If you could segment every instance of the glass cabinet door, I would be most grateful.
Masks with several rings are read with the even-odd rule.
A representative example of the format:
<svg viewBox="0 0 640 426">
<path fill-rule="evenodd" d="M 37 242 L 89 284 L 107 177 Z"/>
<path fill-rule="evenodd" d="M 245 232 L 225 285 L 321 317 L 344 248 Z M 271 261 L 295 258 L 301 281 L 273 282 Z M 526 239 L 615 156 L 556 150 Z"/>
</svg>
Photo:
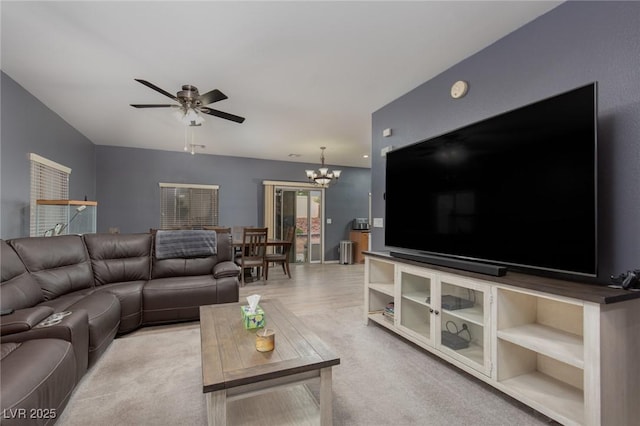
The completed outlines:
<svg viewBox="0 0 640 426">
<path fill-rule="evenodd" d="M 431 343 L 434 330 L 433 319 L 433 284 L 435 280 L 432 276 L 422 271 L 409 268 L 399 268 L 400 298 L 401 304 L 399 312 L 400 316 L 400 325 L 405 331 L 426 342 Z"/>
<path fill-rule="evenodd" d="M 489 287 L 453 276 L 443 275 L 440 279 L 440 298 L 439 302 L 440 312 L 440 330 L 438 342 L 439 349 L 483 373 L 489 374 L 490 366 L 489 328 L 490 312 L 489 304 L 490 298 L 490 291 Z"/>
</svg>

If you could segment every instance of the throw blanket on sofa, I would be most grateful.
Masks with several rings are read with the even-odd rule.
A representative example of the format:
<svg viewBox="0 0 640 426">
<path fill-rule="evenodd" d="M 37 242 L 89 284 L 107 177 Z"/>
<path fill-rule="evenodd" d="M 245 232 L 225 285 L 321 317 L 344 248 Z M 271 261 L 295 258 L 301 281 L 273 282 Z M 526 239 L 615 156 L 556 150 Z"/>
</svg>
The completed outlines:
<svg viewBox="0 0 640 426">
<path fill-rule="evenodd" d="M 216 232 L 207 230 L 184 230 L 166 231 L 158 230 L 156 234 L 155 253 L 157 259 L 178 258 L 205 257 L 217 254 L 217 247 Z"/>
</svg>

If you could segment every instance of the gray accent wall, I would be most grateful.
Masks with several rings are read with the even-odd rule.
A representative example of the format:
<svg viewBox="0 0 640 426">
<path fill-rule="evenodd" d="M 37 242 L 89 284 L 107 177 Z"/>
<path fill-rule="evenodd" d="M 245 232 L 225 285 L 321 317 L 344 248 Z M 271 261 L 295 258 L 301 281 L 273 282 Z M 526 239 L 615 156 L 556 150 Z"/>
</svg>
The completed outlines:
<svg viewBox="0 0 640 426">
<path fill-rule="evenodd" d="M 72 169 L 69 184 L 69 198 L 83 200 L 86 195 L 89 200 L 94 200 L 96 195 L 95 184 L 95 147 L 93 143 L 3 72 L 1 72 L 1 104 L 2 118 L 0 136 L 0 180 L 1 210 L 0 237 L 4 239 L 28 236 L 30 223 L 30 167 L 29 154 L 34 153 Z"/>
<path fill-rule="evenodd" d="M 247 225 L 264 226 L 264 180 L 305 182 L 304 169 L 316 168 L 320 165 L 201 154 L 191 155 L 187 153 L 104 146 L 97 146 L 97 197 L 99 202 L 98 227 L 99 232 L 107 232 L 111 227 L 118 228 L 123 233 L 148 232 L 149 228 L 158 228 L 160 221 L 160 182 L 219 185 L 219 223 L 224 226 Z M 325 218 L 332 218 L 332 224 L 325 225 L 325 261 L 339 259 L 339 241 L 347 238 L 352 219 L 356 217 L 367 217 L 370 186 L 370 170 L 362 168 L 339 167 L 343 171 L 340 180 L 325 191 Z"/>
<path fill-rule="evenodd" d="M 610 275 L 640 267 L 640 94 L 639 72 L 640 68 L 640 2 L 567 2 L 449 69 L 375 112 L 372 117 L 372 217 L 384 218 L 385 163 L 379 152 L 385 146 L 401 147 L 592 82 L 598 81 L 599 124 L 598 139 L 598 185 L 599 189 L 598 222 L 599 229 L 598 242 L 599 272 L 597 282 L 607 283 Z M 469 81 L 469 91 L 465 97 L 457 100 L 450 97 L 450 87 L 457 80 Z M 384 228 L 374 228 L 372 234 L 372 250 L 385 250 Z M 392 137 L 382 137 L 382 131 L 387 128 L 393 129 Z M 415 217 L 419 221 L 420 201 L 417 194 Z"/>
</svg>

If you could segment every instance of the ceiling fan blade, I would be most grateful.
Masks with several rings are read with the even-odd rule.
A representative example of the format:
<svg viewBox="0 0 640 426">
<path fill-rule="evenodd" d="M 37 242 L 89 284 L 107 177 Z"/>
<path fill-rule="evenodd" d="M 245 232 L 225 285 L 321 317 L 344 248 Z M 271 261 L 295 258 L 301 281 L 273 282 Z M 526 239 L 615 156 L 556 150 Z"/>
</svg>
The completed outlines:
<svg viewBox="0 0 640 426">
<path fill-rule="evenodd" d="M 243 123 L 245 120 L 245 118 L 224 112 L 209 108 L 200 108 L 201 112 L 221 118 L 225 119 L 239 123 Z"/>
<path fill-rule="evenodd" d="M 167 104 L 130 104 L 130 106 L 137 108 L 155 108 L 174 107 L 178 107 L 177 105 Z"/>
<path fill-rule="evenodd" d="M 202 95 L 200 95 L 199 100 L 201 101 L 202 105 L 206 105 L 226 99 L 227 99 L 227 96 L 217 89 L 214 89 Z"/>
<path fill-rule="evenodd" d="M 134 80 L 172 99 L 178 101 L 178 98 L 172 94 L 164 90 L 145 80 L 141 79 L 136 79 Z"/>
</svg>

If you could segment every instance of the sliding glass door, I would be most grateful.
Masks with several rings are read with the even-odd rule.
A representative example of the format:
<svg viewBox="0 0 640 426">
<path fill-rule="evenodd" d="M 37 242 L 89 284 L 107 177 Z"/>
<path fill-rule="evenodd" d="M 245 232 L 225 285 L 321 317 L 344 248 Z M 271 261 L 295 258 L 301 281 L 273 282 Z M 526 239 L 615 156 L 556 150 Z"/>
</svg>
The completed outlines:
<svg viewBox="0 0 640 426">
<path fill-rule="evenodd" d="M 323 208 L 322 202 L 323 194 L 322 190 L 303 189 L 276 187 L 274 205 L 275 228 L 274 237 L 280 239 L 284 239 L 290 227 L 295 226 L 295 240 L 290 255 L 290 263 L 318 263 L 322 262 Z"/>
</svg>

